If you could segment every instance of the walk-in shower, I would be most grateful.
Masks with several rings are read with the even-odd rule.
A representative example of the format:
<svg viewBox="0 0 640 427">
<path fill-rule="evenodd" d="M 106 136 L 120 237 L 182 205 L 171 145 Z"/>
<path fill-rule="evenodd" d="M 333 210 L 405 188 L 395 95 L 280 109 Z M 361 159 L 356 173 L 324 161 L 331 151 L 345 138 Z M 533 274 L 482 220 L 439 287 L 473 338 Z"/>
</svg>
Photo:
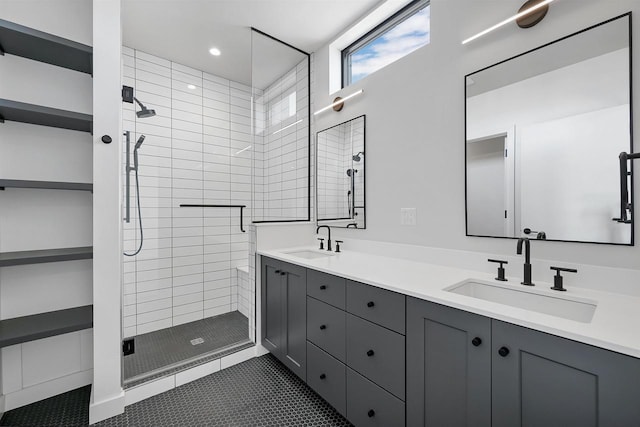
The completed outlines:
<svg viewBox="0 0 640 427">
<path fill-rule="evenodd" d="M 255 333 L 255 251 L 250 244 L 256 233 L 252 221 L 307 219 L 309 212 L 308 184 L 309 154 L 308 57 L 283 44 L 262 35 L 256 40 L 254 31 L 247 29 L 246 45 L 254 49 L 246 52 L 245 66 L 228 78 L 133 49 L 123 48 L 123 84 L 136 93 L 135 103 L 123 103 L 123 129 L 129 133 L 130 146 L 123 151 L 123 174 L 136 173 L 136 194 L 125 194 L 130 182 L 125 182 L 123 208 L 130 205 L 130 222 L 124 222 L 123 249 L 134 256 L 123 256 L 123 338 L 126 350 L 133 348 L 135 352 L 123 356 L 123 383 L 126 388 L 209 361 L 254 345 Z M 283 154 L 277 188 L 270 185 L 274 176 L 268 168 L 273 167 Z"/>
</svg>

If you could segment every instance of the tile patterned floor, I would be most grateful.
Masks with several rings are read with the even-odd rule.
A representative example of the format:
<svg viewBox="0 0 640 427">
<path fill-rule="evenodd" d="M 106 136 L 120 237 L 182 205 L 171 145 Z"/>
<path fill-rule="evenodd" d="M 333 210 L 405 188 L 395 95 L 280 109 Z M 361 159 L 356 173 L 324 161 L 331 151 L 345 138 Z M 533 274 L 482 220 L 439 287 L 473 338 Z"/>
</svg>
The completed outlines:
<svg viewBox="0 0 640 427">
<path fill-rule="evenodd" d="M 100 427 L 226 426 L 325 426 L 348 427 L 352 425 L 272 356 L 268 354 L 248 361 L 127 407 L 125 413 L 97 424 Z M 63 408 L 61 396 L 8 412 L 1 420 L 0 425 L 25 426 L 63 426 L 70 427 L 86 425 L 89 394 L 84 388 L 71 392 L 76 400 L 74 408 Z M 82 413 L 85 418 L 79 423 L 69 415 Z M 70 397 L 64 397 L 65 404 L 72 405 Z M 33 405 L 40 405 L 38 410 Z"/>
<path fill-rule="evenodd" d="M 231 345 L 249 340 L 248 319 L 238 311 L 228 313 L 140 335 L 135 337 L 135 354 L 124 357 L 124 376 L 125 380 L 174 364 L 220 349 L 223 349 Z M 191 339 L 202 338 L 204 343 L 192 346 Z"/>
</svg>

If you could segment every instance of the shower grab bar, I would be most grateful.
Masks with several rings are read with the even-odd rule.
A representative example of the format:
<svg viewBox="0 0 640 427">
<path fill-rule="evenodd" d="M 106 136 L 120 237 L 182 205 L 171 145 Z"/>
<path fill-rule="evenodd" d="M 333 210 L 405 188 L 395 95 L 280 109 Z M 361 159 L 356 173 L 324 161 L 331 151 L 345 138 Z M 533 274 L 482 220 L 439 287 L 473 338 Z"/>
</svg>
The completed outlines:
<svg viewBox="0 0 640 427">
<path fill-rule="evenodd" d="M 628 171 L 627 161 L 629 160 L 640 159 L 640 153 L 630 153 L 623 152 L 619 154 L 620 168 L 620 218 L 613 218 L 613 220 L 622 223 L 631 223 L 631 219 L 633 215 L 632 203 L 629 201 L 628 186 L 627 180 L 629 175 L 630 177 L 632 173 Z M 629 216 L 628 218 L 627 211 L 629 211 Z"/>
<path fill-rule="evenodd" d="M 210 204 L 180 204 L 179 207 L 191 207 L 214 208 L 240 208 L 240 229 L 243 233 L 247 231 L 243 229 L 243 209 L 246 208 L 246 205 L 232 205 Z"/>
</svg>

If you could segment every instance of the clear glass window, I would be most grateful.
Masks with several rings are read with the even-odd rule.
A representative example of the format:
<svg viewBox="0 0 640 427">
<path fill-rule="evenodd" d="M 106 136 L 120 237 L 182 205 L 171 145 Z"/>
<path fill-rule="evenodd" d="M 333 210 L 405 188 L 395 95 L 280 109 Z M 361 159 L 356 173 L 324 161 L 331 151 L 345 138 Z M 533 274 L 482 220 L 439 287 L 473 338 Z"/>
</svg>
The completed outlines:
<svg viewBox="0 0 640 427">
<path fill-rule="evenodd" d="M 364 36 L 342 51 L 343 83 L 343 88 L 356 82 L 366 76 L 405 56 L 430 42 L 430 5 L 428 0 L 416 0 L 382 23 Z"/>
</svg>

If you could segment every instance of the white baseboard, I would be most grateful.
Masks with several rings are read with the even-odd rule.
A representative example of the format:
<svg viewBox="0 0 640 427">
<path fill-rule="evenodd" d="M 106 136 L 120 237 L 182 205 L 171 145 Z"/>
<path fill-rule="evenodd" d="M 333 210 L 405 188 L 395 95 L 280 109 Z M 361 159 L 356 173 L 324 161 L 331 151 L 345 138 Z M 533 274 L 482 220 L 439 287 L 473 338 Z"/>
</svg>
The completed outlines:
<svg viewBox="0 0 640 427">
<path fill-rule="evenodd" d="M 256 357 L 259 357 L 269 353 L 271 352 L 263 346 L 261 345 L 257 345 L 256 348 Z"/>
<path fill-rule="evenodd" d="M 91 384 L 93 379 L 93 370 L 91 369 L 66 376 L 45 382 L 13 392 L 4 395 L 4 410 L 7 411 L 20 407 L 84 386 Z"/>
<path fill-rule="evenodd" d="M 89 423 L 93 424 L 123 413 L 125 406 L 125 393 L 122 389 L 119 394 L 111 398 L 97 402 L 94 401 L 93 388 L 92 389 L 89 410 Z"/>
</svg>

